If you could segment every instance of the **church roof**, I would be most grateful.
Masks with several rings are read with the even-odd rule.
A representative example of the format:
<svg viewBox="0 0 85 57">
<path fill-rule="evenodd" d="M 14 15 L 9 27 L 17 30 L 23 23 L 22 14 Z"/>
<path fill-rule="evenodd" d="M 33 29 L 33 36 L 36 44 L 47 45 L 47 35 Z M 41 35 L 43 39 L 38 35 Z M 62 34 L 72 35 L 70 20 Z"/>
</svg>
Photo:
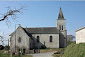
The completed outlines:
<svg viewBox="0 0 85 57">
<path fill-rule="evenodd" d="M 23 28 L 27 33 L 34 34 L 55 34 L 59 33 L 59 29 L 58 31 L 57 27 L 42 27 L 40 28 Z"/>
<path fill-rule="evenodd" d="M 61 19 L 65 19 L 64 18 L 61 8 L 60 9 L 58 17 L 59 21 Z"/>
</svg>

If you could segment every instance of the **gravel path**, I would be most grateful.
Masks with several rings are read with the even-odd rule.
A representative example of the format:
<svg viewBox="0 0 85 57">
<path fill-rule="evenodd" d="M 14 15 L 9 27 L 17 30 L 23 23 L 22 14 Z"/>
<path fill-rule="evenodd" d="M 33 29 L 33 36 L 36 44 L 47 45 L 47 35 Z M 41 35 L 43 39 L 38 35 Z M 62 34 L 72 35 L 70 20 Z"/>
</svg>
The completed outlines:
<svg viewBox="0 0 85 57">
<path fill-rule="evenodd" d="M 53 57 L 52 54 L 54 54 L 56 51 L 52 52 L 41 53 L 31 54 L 28 55 L 32 55 L 34 57 Z"/>
</svg>

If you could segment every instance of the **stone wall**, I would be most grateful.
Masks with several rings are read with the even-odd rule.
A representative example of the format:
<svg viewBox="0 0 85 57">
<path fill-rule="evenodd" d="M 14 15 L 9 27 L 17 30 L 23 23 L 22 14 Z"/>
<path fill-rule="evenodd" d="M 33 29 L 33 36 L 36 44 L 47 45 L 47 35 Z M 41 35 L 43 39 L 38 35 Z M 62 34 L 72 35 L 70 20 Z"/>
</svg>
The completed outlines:
<svg viewBox="0 0 85 57">
<path fill-rule="evenodd" d="M 63 30 L 66 30 L 66 24 L 65 26 L 66 21 L 64 20 L 57 20 L 56 22 L 57 26 L 56 24 L 57 29 L 61 30 L 60 29 L 60 25 L 62 27 L 63 24 Z"/>
<path fill-rule="evenodd" d="M 67 45 L 67 31 L 65 30 L 62 31 L 61 29 L 59 36 L 59 47 L 62 48 L 66 47 Z"/>
<path fill-rule="evenodd" d="M 15 48 L 16 50 L 17 51 L 19 51 L 19 49 L 21 50 L 25 49 L 25 52 L 28 53 L 29 49 L 29 37 L 28 36 L 21 27 L 17 27 L 19 28 L 16 30 L 16 34 L 15 32 L 11 35 L 10 40 L 10 50 L 13 54 L 14 51 L 15 53 Z M 19 36 L 21 38 L 21 42 L 19 42 Z M 15 35 L 16 37 L 16 41 L 15 40 Z M 15 45 L 15 41 L 16 43 L 16 45 Z M 17 46 L 15 47 L 17 48 L 14 47 Z"/>
<path fill-rule="evenodd" d="M 46 47 L 49 48 L 59 48 L 59 34 L 33 34 L 33 35 L 37 40 L 37 36 L 39 36 L 40 40 L 40 44 L 39 42 L 38 45 L 40 48 L 43 43 L 44 46 L 44 43 Z M 50 42 L 50 36 L 52 36 L 52 40 L 54 41 Z"/>
</svg>

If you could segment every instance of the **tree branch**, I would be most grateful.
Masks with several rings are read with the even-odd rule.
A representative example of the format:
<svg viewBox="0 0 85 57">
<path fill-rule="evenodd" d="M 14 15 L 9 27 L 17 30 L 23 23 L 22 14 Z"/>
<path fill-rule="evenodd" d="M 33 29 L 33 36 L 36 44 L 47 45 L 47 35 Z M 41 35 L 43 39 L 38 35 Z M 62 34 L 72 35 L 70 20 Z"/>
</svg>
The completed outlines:
<svg viewBox="0 0 85 57">
<path fill-rule="evenodd" d="M 24 8 L 20 8 L 20 9 L 15 10 L 17 9 L 13 10 L 8 10 L 8 13 L 7 11 L 1 20 L 0 18 L 0 21 L 3 21 L 7 19 L 9 15 L 10 16 L 15 16 L 17 14 L 15 13 L 20 13 L 20 11 Z"/>
</svg>

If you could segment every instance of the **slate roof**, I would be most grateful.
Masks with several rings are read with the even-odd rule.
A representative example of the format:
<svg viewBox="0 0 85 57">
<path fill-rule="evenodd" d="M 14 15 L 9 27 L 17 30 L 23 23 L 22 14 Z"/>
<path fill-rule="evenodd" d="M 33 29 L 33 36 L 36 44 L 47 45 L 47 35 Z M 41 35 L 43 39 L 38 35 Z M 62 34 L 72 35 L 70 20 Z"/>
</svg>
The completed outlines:
<svg viewBox="0 0 85 57">
<path fill-rule="evenodd" d="M 62 12 L 61 7 L 60 9 L 58 17 L 58 20 L 62 20 L 61 19 L 65 20 Z"/>
<path fill-rule="evenodd" d="M 34 34 L 58 34 L 59 33 L 59 29 L 58 31 L 57 27 L 42 27 L 40 28 L 23 28 L 27 33 Z"/>
</svg>

